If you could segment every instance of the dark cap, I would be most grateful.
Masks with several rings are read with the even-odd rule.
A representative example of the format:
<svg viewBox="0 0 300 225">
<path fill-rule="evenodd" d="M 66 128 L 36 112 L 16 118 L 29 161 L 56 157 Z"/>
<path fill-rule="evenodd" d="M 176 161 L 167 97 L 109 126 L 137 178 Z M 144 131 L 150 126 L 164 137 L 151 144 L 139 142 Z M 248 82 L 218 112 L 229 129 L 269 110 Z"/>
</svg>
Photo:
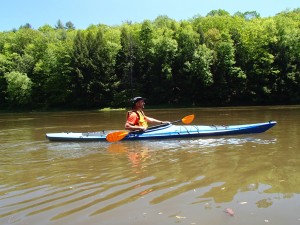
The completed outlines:
<svg viewBox="0 0 300 225">
<path fill-rule="evenodd" d="M 135 97 L 131 99 L 131 103 L 134 105 L 136 103 L 141 100 L 147 100 L 145 98 L 141 97 Z"/>
</svg>

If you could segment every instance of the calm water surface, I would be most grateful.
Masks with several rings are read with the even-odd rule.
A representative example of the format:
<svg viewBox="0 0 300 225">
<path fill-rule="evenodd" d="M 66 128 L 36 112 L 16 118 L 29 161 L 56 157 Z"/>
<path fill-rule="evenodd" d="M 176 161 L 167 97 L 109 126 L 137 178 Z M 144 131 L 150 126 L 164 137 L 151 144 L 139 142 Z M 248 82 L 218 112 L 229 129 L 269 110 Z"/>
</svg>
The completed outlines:
<svg viewBox="0 0 300 225">
<path fill-rule="evenodd" d="M 98 142 L 78 143 L 49 142 L 45 137 L 45 133 L 69 131 L 96 131 L 108 129 L 122 129 L 125 118 L 125 112 L 98 112 L 94 111 L 80 112 L 33 113 L 15 114 L 0 114 L 0 224 L 73 224 L 133 225 L 144 224 L 184 224 L 215 225 L 237 224 L 250 225 L 256 224 L 289 225 L 300 224 L 300 140 L 300 106 L 276 106 L 271 107 L 256 107 L 189 109 L 145 110 L 148 115 L 164 120 L 174 121 L 192 113 L 197 116 L 192 124 L 205 125 L 224 125 L 261 122 L 275 120 L 279 123 L 264 134 L 174 140 L 103 143 Z M 226 212 L 229 207 L 234 212 L 233 217 Z"/>
</svg>

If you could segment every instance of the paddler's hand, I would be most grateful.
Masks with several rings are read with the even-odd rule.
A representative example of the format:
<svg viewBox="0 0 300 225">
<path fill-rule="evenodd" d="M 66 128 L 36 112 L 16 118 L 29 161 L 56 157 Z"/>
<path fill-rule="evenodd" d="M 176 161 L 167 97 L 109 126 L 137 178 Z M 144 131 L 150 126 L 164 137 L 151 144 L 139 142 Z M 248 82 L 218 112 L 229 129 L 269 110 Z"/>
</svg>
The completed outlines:
<svg viewBox="0 0 300 225">
<path fill-rule="evenodd" d="M 170 122 L 168 121 L 161 121 L 161 124 L 170 124 Z"/>
<path fill-rule="evenodd" d="M 141 126 L 140 126 L 138 130 L 140 131 L 144 131 L 148 128 Z"/>
</svg>

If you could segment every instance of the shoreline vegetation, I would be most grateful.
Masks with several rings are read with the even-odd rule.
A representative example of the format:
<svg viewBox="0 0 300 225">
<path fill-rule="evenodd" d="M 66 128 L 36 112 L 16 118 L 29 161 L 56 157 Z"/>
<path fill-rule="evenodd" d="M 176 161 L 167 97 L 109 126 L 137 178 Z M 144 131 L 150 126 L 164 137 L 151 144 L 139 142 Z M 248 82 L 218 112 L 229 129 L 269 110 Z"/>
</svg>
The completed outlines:
<svg viewBox="0 0 300 225">
<path fill-rule="evenodd" d="M 111 108 L 107 107 L 109 108 L 87 108 L 83 109 L 65 108 L 40 109 L 34 109 L 36 110 L 30 109 L 0 109 L 0 114 L 21 113 L 39 113 L 60 112 L 79 112 L 84 111 L 105 112 L 126 111 L 130 110 L 130 107 L 118 108 Z M 155 110 L 172 109 L 198 109 L 200 108 L 204 110 L 213 108 L 216 109 L 230 109 L 235 108 L 241 109 L 251 107 L 257 108 L 262 107 L 268 107 L 276 109 L 279 108 L 285 108 L 289 109 L 300 108 L 300 104 L 280 105 L 271 105 L 265 104 L 267 105 L 242 105 L 220 106 L 202 106 L 198 107 L 190 106 L 184 106 L 180 107 L 176 106 L 168 106 L 164 105 L 158 106 L 147 106 L 146 112 L 147 111 Z"/>
<path fill-rule="evenodd" d="M 59 20 L 55 26 L 45 25 L 34 30 L 29 23 L 18 28 L 0 33 L 0 112 L 75 110 L 100 110 L 108 111 L 124 109 L 129 106 L 128 100 L 135 96 L 143 96 L 147 98 L 147 108 L 215 107 L 226 106 L 285 105 L 300 104 L 300 8 L 281 12 L 274 16 L 263 18 L 256 11 L 240 12 L 231 15 L 223 9 L 213 10 L 205 16 L 196 16 L 187 20 L 177 21 L 165 16 L 158 16 L 154 21 L 146 20 L 141 23 L 132 23 L 128 21 L 118 26 L 108 26 L 104 24 L 93 25 L 83 30 L 77 30 L 72 22 L 63 23 Z"/>
</svg>

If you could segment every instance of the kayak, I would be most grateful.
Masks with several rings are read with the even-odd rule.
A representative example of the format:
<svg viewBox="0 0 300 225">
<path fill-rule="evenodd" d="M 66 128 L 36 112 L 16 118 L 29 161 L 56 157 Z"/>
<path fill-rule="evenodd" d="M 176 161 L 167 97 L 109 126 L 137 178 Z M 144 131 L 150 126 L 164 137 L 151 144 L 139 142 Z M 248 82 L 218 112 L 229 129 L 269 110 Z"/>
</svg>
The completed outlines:
<svg viewBox="0 0 300 225">
<path fill-rule="evenodd" d="M 137 140 L 156 139 L 179 138 L 187 138 L 204 137 L 215 136 L 232 135 L 249 134 L 260 133 L 264 132 L 268 130 L 278 123 L 275 121 L 267 121 L 269 122 L 257 123 L 253 124 L 231 125 L 183 125 L 165 124 L 152 127 L 143 132 L 129 132 L 122 140 Z M 46 136 L 50 141 L 107 141 L 106 138 L 107 135 L 119 131 L 113 130 L 106 130 L 108 131 L 90 132 L 83 133 L 71 132 L 51 133 L 47 133 Z"/>
</svg>

